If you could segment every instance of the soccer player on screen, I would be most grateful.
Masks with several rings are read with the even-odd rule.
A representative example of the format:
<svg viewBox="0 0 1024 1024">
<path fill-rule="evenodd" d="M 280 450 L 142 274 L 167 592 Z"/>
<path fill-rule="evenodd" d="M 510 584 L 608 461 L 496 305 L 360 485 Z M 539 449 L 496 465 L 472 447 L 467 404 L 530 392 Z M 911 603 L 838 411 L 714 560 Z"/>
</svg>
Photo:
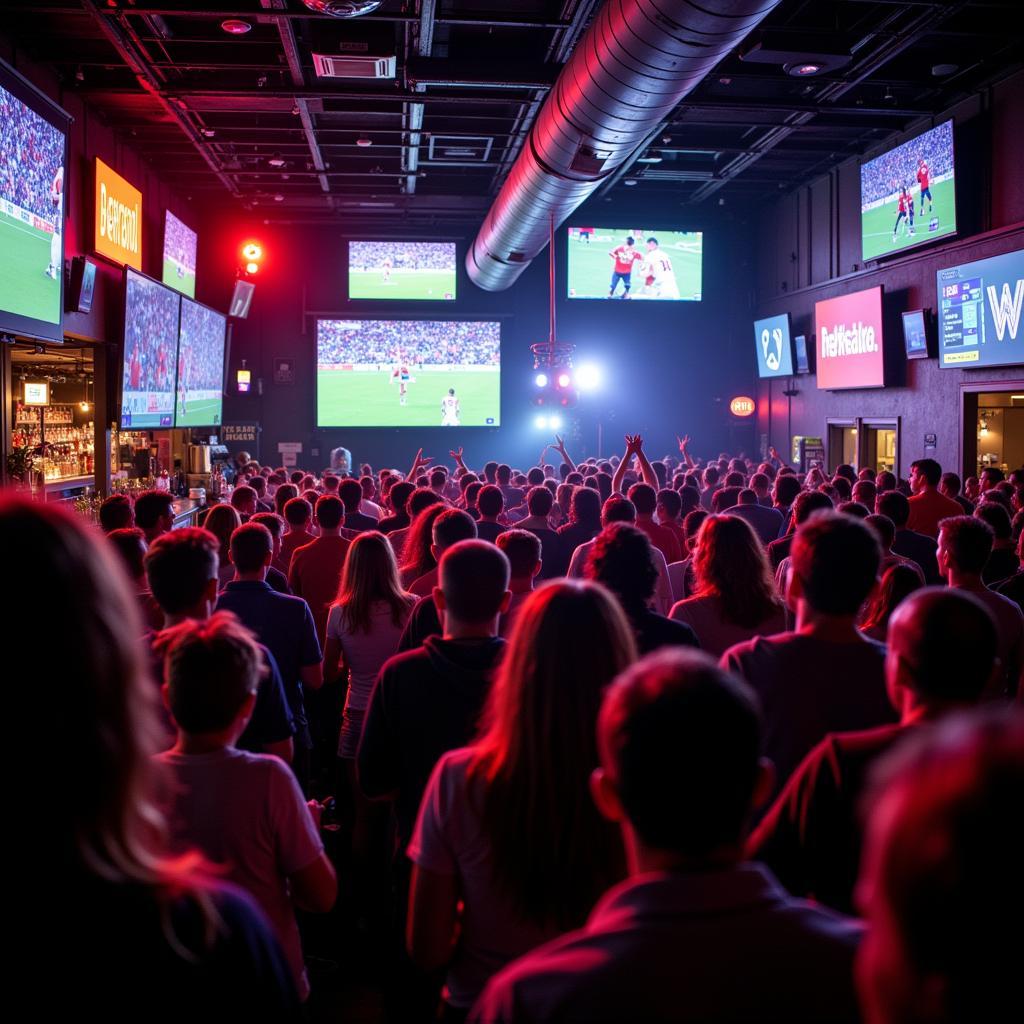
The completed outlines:
<svg viewBox="0 0 1024 1024">
<path fill-rule="evenodd" d="M 609 252 L 609 256 L 613 259 L 614 263 L 608 298 L 613 298 L 620 280 L 623 286 L 622 299 L 630 299 L 631 276 L 634 263 L 643 260 L 642 254 L 634 248 L 635 240 L 633 236 L 628 235 L 624 244 Z"/>
<path fill-rule="evenodd" d="M 399 384 L 399 390 L 400 406 L 405 406 L 407 402 L 408 385 L 412 380 L 408 367 L 405 363 L 400 361 L 393 369 L 391 375 L 391 381 Z"/>
<path fill-rule="evenodd" d="M 449 388 L 447 395 L 443 398 L 441 403 L 442 421 L 441 426 L 460 426 L 460 406 L 458 398 L 456 397 L 454 388 Z"/>
<path fill-rule="evenodd" d="M 50 261 L 45 272 L 52 279 L 56 280 L 61 269 L 61 243 L 63 195 L 63 167 L 58 167 L 51 185 L 50 196 L 51 203 L 54 209 L 54 230 L 51 238 L 50 255 Z"/>
<path fill-rule="evenodd" d="M 671 260 L 667 253 L 660 249 L 658 239 L 650 236 L 646 241 L 647 253 L 643 266 L 645 277 L 644 293 L 652 298 L 667 299 L 679 299 L 679 293 Z"/>
<path fill-rule="evenodd" d="M 919 166 L 916 175 L 920 190 L 921 212 L 924 213 L 924 201 L 927 196 L 929 204 L 929 215 L 933 210 L 933 201 L 932 194 L 930 190 L 930 174 L 928 165 L 925 159 L 922 157 L 919 162 Z"/>
<path fill-rule="evenodd" d="M 915 202 L 911 189 L 907 189 L 907 194 L 908 215 L 909 223 L 909 235 L 915 235 Z"/>
<path fill-rule="evenodd" d="M 907 218 L 907 191 L 905 186 L 901 186 L 898 201 L 898 209 L 897 216 L 893 231 L 893 243 L 897 242 L 897 233 L 901 223 Z"/>
<path fill-rule="evenodd" d="M 391 257 L 385 257 L 382 264 L 382 271 L 383 283 L 388 283 L 390 280 L 393 263 Z"/>
</svg>

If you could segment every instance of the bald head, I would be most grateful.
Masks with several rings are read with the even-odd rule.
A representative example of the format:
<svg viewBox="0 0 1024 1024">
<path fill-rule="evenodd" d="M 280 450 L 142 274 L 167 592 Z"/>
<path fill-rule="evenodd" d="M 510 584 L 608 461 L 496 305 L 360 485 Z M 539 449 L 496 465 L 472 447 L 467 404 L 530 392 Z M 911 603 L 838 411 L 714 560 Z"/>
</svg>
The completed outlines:
<svg viewBox="0 0 1024 1024">
<path fill-rule="evenodd" d="M 992 615 L 980 601 L 965 591 L 931 587 L 916 591 L 904 600 L 891 615 L 888 629 L 887 680 L 895 703 L 895 692 L 901 689 L 907 692 L 916 706 L 971 705 L 979 700 L 994 671 L 997 654 L 997 630 Z"/>
</svg>

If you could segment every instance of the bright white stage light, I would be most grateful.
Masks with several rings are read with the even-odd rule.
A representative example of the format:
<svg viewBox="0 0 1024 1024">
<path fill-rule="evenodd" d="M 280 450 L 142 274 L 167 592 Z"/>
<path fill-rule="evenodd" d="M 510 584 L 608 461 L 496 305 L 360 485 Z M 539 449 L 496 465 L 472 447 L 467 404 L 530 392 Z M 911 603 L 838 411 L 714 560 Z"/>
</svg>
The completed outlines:
<svg viewBox="0 0 1024 1024">
<path fill-rule="evenodd" d="M 534 421 L 536 429 L 543 430 L 548 429 L 549 421 L 547 417 L 539 414 Z"/>
<path fill-rule="evenodd" d="M 535 377 L 535 383 L 538 388 L 545 388 L 548 383 L 548 378 L 546 374 L 542 373 L 538 373 Z"/>
<path fill-rule="evenodd" d="M 589 363 L 580 366 L 576 371 L 576 386 L 581 391 L 593 391 L 600 387 L 603 379 L 603 372 L 601 368 L 595 364 Z"/>
<path fill-rule="evenodd" d="M 562 426 L 562 421 L 560 417 L 556 416 L 551 416 L 548 420 L 548 426 L 553 431 L 559 430 Z"/>
</svg>

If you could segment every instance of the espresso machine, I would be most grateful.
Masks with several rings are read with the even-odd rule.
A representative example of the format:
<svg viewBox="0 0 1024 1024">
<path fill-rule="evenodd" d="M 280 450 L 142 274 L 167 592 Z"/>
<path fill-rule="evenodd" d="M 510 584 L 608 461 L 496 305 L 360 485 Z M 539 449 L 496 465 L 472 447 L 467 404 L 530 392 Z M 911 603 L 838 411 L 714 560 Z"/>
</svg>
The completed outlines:
<svg viewBox="0 0 1024 1024">
<path fill-rule="evenodd" d="M 211 478 L 213 466 L 213 456 L 210 444 L 189 444 L 186 449 L 186 479 L 189 496 L 198 500 L 204 500 L 211 489 Z"/>
</svg>

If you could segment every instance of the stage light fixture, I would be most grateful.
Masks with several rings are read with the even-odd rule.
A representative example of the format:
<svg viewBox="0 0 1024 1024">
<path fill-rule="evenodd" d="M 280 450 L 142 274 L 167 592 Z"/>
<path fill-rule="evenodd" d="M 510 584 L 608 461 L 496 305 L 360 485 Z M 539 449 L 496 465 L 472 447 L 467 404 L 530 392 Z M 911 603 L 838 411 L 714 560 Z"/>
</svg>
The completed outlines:
<svg viewBox="0 0 1024 1024">
<path fill-rule="evenodd" d="M 562 425 L 562 419 L 558 416 L 551 416 L 548 421 L 549 428 L 554 431 L 561 429 Z"/>
<path fill-rule="evenodd" d="M 535 417 L 534 424 L 537 429 L 542 430 L 548 429 L 549 420 L 546 416 L 540 415 Z"/>
<path fill-rule="evenodd" d="M 548 384 L 548 376 L 544 373 L 538 373 L 535 378 L 535 385 L 539 388 L 545 388 Z"/>
<path fill-rule="evenodd" d="M 600 387 L 603 379 L 603 372 L 600 367 L 592 363 L 587 363 L 580 366 L 576 371 L 576 386 L 581 391 L 593 391 Z"/>
<path fill-rule="evenodd" d="M 242 249 L 242 253 L 245 259 L 249 261 L 257 261 L 262 257 L 263 253 L 262 246 L 254 242 L 249 242 L 244 245 Z"/>
<path fill-rule="evenodd" d="M 557 378 L 557 384 L 559 388 L 568 388 L 571 383 L 571 377 L 569 373 L 562 371 Z"/>
</svg>

